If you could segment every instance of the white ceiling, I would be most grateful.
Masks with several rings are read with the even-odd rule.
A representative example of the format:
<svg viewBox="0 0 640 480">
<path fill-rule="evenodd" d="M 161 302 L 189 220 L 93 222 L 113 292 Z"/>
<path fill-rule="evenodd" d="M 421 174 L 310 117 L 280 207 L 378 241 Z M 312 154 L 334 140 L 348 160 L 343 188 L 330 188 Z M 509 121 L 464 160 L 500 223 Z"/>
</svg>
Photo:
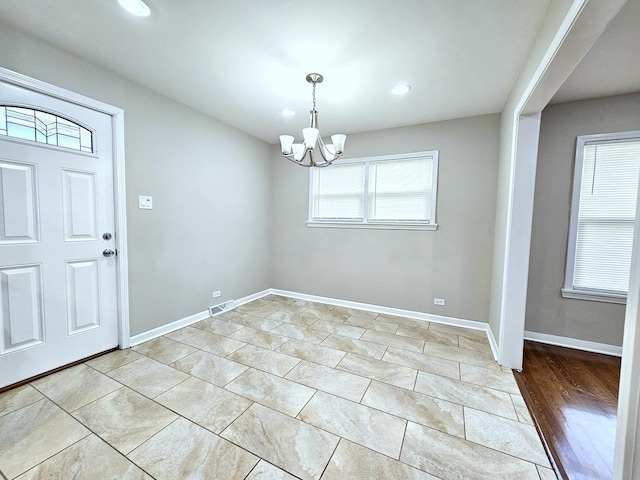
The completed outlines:
<svg viewBox="0 0 640 480">
<path fill-rule="evenodd" d="M 135 18 L 122 11 L 115 0 L 1 0 L 0 17 L 15 26 L 156 91 L 274 144 L 281 133 L 298 134 L 307 123 L 311 100 L 311 86 L 305 82 L 306 73 L 319 72 L 326 78 L 317 90 L 319 121 L 323 134 L 361 132 L 501 111 L 551 0 L 146 0 L 154 13 L 147 19 Z M 404 80 L 414 87 L 406 97 L 394 97 L 388 92 L 392 86 Z M 279 113 L 285 106 L 298 112 L 293 119 L 285 119 Z"/>
<path fill-rule="evenodd" d="M 610 24 L 598 40 L 585 56 L 553 98 L 550 103 L 558 103 L 631 93 L 640 92 L 640 0 L 629 0 Z"/>
</svg>

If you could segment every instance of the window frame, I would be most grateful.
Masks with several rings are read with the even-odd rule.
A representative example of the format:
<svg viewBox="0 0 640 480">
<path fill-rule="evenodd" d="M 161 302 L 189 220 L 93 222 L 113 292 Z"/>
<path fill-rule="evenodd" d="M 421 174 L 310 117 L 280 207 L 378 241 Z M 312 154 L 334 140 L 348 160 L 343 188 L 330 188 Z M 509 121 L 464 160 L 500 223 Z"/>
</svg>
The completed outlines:
<svg viewBox="0 0 640 480">
<path fill-rule="evenodd" d="M 97 148 L 97 132 L 92 128 L 72 118 L 62 115 L 56 111 L 52 110 L 47 110 L 31 105 L 16 103 L 7 104 L 3 103 L 0 107 L 5 109 L 4 133 L 0 133 L 0 139 L 7 141 L 31 145 L 56 150 L 62 150 L 66 152 L 81 155 L 97 158 L 99 156 Z M 78 138 L 79 144 L 79 148 L 70 147 L 62 145 L 58 145 L 58 141 L 54 144 L 47 141 L 43 142 L 37 140 L 35 121 L 37 120 L 36 112 L 52 116 L 56 118 L 56 126 L 59 122 L 58 119 L 68 122 L 78 129 L 80 133 Z M 16 108 L 30 110 L 34 111 L 34 139 L 27 139 L 22 137 L 9 135 L 8 120 L 6 109 Z M 90 136 L 91 150 L 84 150 L 82 147 L 81 130 L 85 130 Z M 45 124 L 46 128 L 53 123 Z M 60 135 L 57 131 L 55 135 Z"/>
<path fill-rule="evenodd" d="M 364 164 L 363 207 L 363 219 L 334 219 L 326 220 L 313 218 L 314 198 L 314 168 L 309 169 L 308 215 L 307 226 L 314 228 L 339 228 L 405 230 L 437 230 L 438 224 L 436 220 L 437 204 L 437 191 L 439 167 L 439 150 L 431 150 L 418 152 L 335 160 L 332 165 Z M 369 195 L 369 165 L 374 162 L 416 159 L 430 156 L 432 160 L 432 176 L 430 220 L 426 222 L 406 221 L 398 222 L 368 221 Z M 323 168 L 333 168 L 329 166 Z"/>
<path fill-rule="evenodd" d="M 578 299 L 619 304 L 626 304 L 627 294 L 605 290 L 575 288 L 573 284 L 576 262 L 576 252 L 581 190 L 584 162 L 584 153 L 586 145 L 612 142 L 640 141 L 640 131 L 621 132 L 601 134 L 584 135 L 576 137 L 576 149 L 571 204 L 564 284 L 561 292 L 562 298 Z"/>
</svg>

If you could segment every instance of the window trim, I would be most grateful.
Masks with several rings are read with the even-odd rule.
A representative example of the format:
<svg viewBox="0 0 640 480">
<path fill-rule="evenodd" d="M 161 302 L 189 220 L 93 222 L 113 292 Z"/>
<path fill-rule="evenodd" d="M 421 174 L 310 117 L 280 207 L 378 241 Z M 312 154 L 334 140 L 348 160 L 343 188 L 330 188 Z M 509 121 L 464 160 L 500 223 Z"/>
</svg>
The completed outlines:
<svg viewBox="0 0 640 480">
<path fill-rule="evenodd" d="M 337 219 L 325 220 L 313 218 L 313 168 L 309 169 L 308 216 L 306 224 L 312 228 L 341 228 L 364 229 L 403 230 L 437 230 L 438 224 L 436 220 L 437 204 L 437 191 L 439 167 L 439 150 L 431 150 L 408 153 L 335 160 L 332 165 L 364 164 L 363 209 L 364 218 L 360 220 L 348 219 L 341 220 Z M 371 221 L 366 219 L 369 203 L 369 164 L 374 162 L 406 160 L 424 157 L 432 157 L 432 181 L 431 194 L 432 198 L 429 222 L 417 222 L 413 221 L 395 222 Z"/>
<path fill-rule="evenodd" d="M 576 149 L 570 213 L 570 218 L 564 283 L 561 293 L 563 298 L 577 299 L 622 304 L 626 304 L 627 295 L 626 293 L 603 290 L 574 288 L 573 283 L 575 270 L 578 223 L 579 217 L 579 209 L 583 171 L 585 146 L 598 143 L 629 141 L 640 141 L 640 131 L 621 132 L 578 136 L 576 140 Z"/>
</svg>

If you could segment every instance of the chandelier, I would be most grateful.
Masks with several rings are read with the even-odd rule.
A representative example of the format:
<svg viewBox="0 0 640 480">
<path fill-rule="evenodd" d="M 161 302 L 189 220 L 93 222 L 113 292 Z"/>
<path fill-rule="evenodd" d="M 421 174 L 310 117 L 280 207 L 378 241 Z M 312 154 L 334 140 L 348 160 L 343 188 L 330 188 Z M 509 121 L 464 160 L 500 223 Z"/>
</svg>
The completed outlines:
<svg viewBox="0 0 640 480">
<path fill-rule="evenodd" d="M 323 82 L 323 75 L 316 73 L 311 73 L 306 76 L 307 82 L 313 84 L 313 107 L 310 113 L 310 126 L 302 129 L 303 139 L 303 143 L 295 143 L 295 136 L 287 135 L 282 135 L 279 137 L 282 150 L 282 155 L 286 158 L 299 165 L 307 167 L 325 167 L 329 165 L 343 154 L 344 144 L 347 136 L 343 134 L 335 134 L 331 136 L 332 144 L 325 144 L 319 132 L 317 119 L 318 113 L 316 109 L 316 84 Z"/>
</svg>

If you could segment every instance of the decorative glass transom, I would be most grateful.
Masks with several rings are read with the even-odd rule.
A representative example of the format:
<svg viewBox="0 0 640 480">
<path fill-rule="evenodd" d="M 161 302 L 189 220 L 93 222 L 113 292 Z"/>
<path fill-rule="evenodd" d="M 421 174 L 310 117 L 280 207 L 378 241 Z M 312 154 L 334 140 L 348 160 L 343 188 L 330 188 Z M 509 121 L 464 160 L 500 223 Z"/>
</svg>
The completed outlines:
<svg viewBox="0 0 640 480">
<path fill-rule="evenodd" d="M 28 108 L 12 106 L 0 106 L 0 135 L 27 140 L 50 145 L 72 149 L 84 152 L 93 152 L 93 143 L 92 132 L 81 126 L 71 121 L 53 114 Z"/>
</svg>

